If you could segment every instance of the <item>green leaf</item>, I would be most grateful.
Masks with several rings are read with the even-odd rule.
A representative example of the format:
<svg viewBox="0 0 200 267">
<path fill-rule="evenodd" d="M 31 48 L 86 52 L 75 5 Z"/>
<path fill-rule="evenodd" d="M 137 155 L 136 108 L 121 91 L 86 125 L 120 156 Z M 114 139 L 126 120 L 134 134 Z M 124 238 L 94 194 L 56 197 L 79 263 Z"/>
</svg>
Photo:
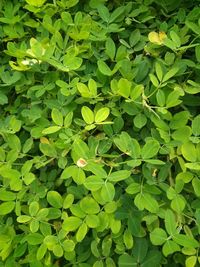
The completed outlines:
<svg viewBox="0 0 200 267">
<path fill-rule="evenodd" d="M 194 248 L 199 247 L 199 242 L 193 238 L 192 237 L 181 234 L 176 234 L 173 236 L 173 240 L 178 244 L 185 247 L 190 248 Z"/>
<path fill-rule="evenodd" d="M 75 244 L 73 240 L 66 240 L 62 243 L 63 245 L 63 247 L 64 251 L 68 252 L 72 252 L 74 250 L 75 246 Z"/>
<path fill-rule="evenodd" d="M 172 209 L 178 213 L 180 214 L 184 209 L 186 204 L 186 202 L 183 196 L 179 195 L 178 195 L 172 200 L 171 205 Z"/>
<path fill-rule="evenodd" d="M 47 251 L 47 247 L 46 244 L 41 244 L 37 251 L 36 257 L 38 261 L 42 260 L 44 257 Z"/>
<path fill-rule="evenodd" d="M 189 126 L 185 126 L 183 127 L 182 127 L 178 129 L 172 133 L 172 138 L 175 140 L 181 141 L 183 143 L 187 142 L 189 138 L 191 135 L 191 128 Z"/>
<path fill-rule="evenodd" d="M 95 228 L 99 226 L 100 221 L 98 216 L 96 215 L 91 214 L 90 216 L 90 214 L 86 216 L 86 224 L 87 224 L 89 228 Z"/>
<path fill-rule="evenodd" d="M 153 245 L 162 245 L 167 239 L 167 235 L 165 231 L 161 228 L 155 228 L 150 234 L 150 239 Z"/>
<path fill-rule="evenodd" d="M 30 233 L 32 234 L 28 234 L 26 238 L 27 242 L 31 245 L 37 245 L 42 243 L 44 238 L 41 234 L 37 233 Z"/>
<path fill-rule="evenodd" d="M 61 126 L 51 126 L 47 128 L 42 131 L 42 134 L 46 135 L 51 134 L 57 132 L 61 129 Z"/>
<path fill-rule="evenodd" d="M 86 106 L 83 106 L 81 110 L 81 113 L 84 120 L 87 124 L 92 124 L 94 121 L 94 114 L 91 109 Z"/>
<path fill-rule="evenodd" d="M 105 62 L 101 60 L 98 60 L 97 63 L 99 71 L 103 74 L 107 76 L 112 76 L 112 71 L 111 70 Z"/>
<path fill-rule="evenodd" d="M 83 211 L 88 214 L 97 214 L 100 210 L 100 208 L 98 204 L 93 198 L 88 196 L 89 197 L 84 197 L 80 202 L 80 206 Z"/>
<path fill-rule="evenodd" d="M 81 96 L 86 97 L 91 97 L 91 95 L 89 89 L 85 84 L 81 83 L 77 83 L 77 88 L 81 95 Z"/>
<path fill-rule="evenodd" d="M 73 144 L 73 149 L 76 154 L 77 154 L 78 158 L 82 158 L 86 159 L 88 158 L 89 150 L 89 149 L 86 143 L 80 139 L 79 138 L 75 140 Z"/>
<path fill-rule="evenodd" d="M 90 91 L 91 96 L 96 97 L 97 95 L 97 86 L 96 81 L 90 78 L 88 82 L 88 87 Z"/>
<path fill-rule="evenodd" d="M 100 189 L 104 183 L 103 179 L 100 178 L 96 176 L 91 176 L 87 178 L 86 179 L 84 183 L 84 185 L 88 190 L 95 191 L 96 191 Z"/>
<path fill-rule="evenodd" d="M 161 66 L 157 61 L 155 65 L 156 74 L 160 82 L 162 79 L 163 75 L 163 71 Z"/>
<path fill-rule="evenodd" d="M 142 262 L 141 267 L 148 267 L 155 266 L 159 267 L 160 266 L 161 258 L 162 260 L 162 255 L 159 251 L 155 250 L 152 250 L 148 252 L 146 258 L 145 256 L 145 260 Z"/>
<path fill-rule="evenodd" d="M 198 25 L 193 22 L 192 22 L 188 20 L 185 21 L 187 22 L 185 22 L 188 28 L 189 28 L 195 33 L 198 35 L 200 35 L 200 30 Z"/>
<path fill-rule="evenodd" d="M 82 64 L 83 60 L 83 59 L 79 57 L 75 57 L 70 55 L 65 55 L 63 61 L 64 66 L 66 69 L 67 70 L 68 68 L 68 71 L 76 70 L 80 68 Z"/>
<path fill-rule="evenodd" d="M 64 127 L 66 128 L 70 127 L 70 126 L 72 122 L 73 116 L 73 112 L 69 112 L 64 119 Z"/>
<path fill-rule="evenodd" d="M 29 5 L 37 7 L 41 7 L 46 1 L 47 0 L 25 0 Z"/>
<path fill-rule="evenodd" d="M 108 176 L 108 180 L 112 182 L 117 182 L 127 179 L 129 177 L 130 177 L 131 172 L 126 170 L 119 170 L 121 171 L 117 171 L 112 173 Z"/>
<path fill-rule="evenodd" d="M 81 242 L 85 237 L 87 233 L 88 229 L 87 224 L 86 223 L 82 223 L 78 230 L 76 234 L 76 238 L 77 242 Z"/>
<path fill-rule="evenodd" d="M 180 38 L 175 31 L 170 31 L 170 36 L 172 40 L 175 44 L 178 49 L 181 45 L 181 39 Z"/>
<path fill-rule="evenodd" d="M 145 162 L 155 165 L 165 165 L 165 162 L 160 160 L 154 159 L 150 159 L 148 160 L 144 160 Z"/>
<path fill-rule="evenodd" d="M 131 139 L 129 143 L 128 144 L 128 150 L 130 151 L 130 155 L 133 159 L 137 159 L 140 158 L 141 152 L 140 146 L 137 140 L 135 139 Z"/>
<path fill-rule="evenodd" d="M 171 240 L 166 240 L 165 244 L 163 246 L 162 251 L 165 257 L 167 257 L 169 255 L 174 253 L 175 252 L 180 251 L 180 248 L 178 244 Z"/>
<path fill-rule="evenodd" d="M 47 194 L 47 200 L 52 207 L 58 208 L 62 208 L 63 202 L 62 196 L 56 191 L 49 191 Z"/>
<path fill-rule="evenodd" d="M 109 202 L 113 200 L 115 195 L 115 189 L 113 185 L 114 184 L 112 184 L 108 182 L 107 182 L 102 186 L 101 191 L 101 195 L 102 199 L 106 202 Z"/>
<path fill-rule="evenodd" d="M 61 245 L 59 244 L 55 244 L 53 248 L 53 253 L 56 257 L 60 257 L 59 258 L 63 256 L 63 250 Z"/>
<path fill-rule="evenodd" d="M 58 110 L 59 109 L 53 108 L 51 114 L 52 119 L 54 123 L 60 126 L 64 125 L 63 124 L 63 117 L 62 113 Z"/>
<path fill-rule="evenodd" d="M 29 172 L 25 174 L 23 178 L 24 183 L 27 185 L 31 184 L 36 178 L 34 174 L 30 172 Z"/>
<path fill-rule="evenodd" d="M 184 143 L 181 147 L 181 151 L 184 158 L 189 161 L 194 162 L 197 160 L 197 154 L 196 149 L 193 143 L 191 142 L 186 142 L 188 143 Z"/>
<path fill-rule="evenodd" d="M 115 43 L 110 37 L 108 38 L 107 39 L 105 45 L 106 50 L 105 51 L 107 55 L 108 55 L 111 60 L 114 60 L 115 55 L 116 51 L 116 48 Z"/>
<path fill-rule="evenodd" d="M 38 220 L 32 220 L 30 223 L 30 230 L 33 234 L 34 233 L 38 232 L 39 226 L 40 224 Z"/>
<path fill-rule="evenodd" d="M 176 113 L 170 121 L 170 124 L 169 125 L 171 129 L 178 129 L 184 127 L 187 123 L 190 116 L 189 112 L 187 111 L 183 111 Z"/>
<path fill-rule="evenodd" d="M 63 202 L 63 208 L 66 209 L 70 208 L 74 201 L 74 195 L 72 194 L 68 194 L 65 198 Z"/>
<path fill-rule="evenodd" d="M 85 177 L 86 179 L 85 173 L 81 168 L 75 167 L 73 170 L 72 177 L 75 183 L 79 185 L 84 183 L 85 181 Z"/>
<path fill-rule="evenodd" d="M 30 203 L 29 208 L 29 213 L 31 216 L 35 216 L 39 210 L 39 205 L 37 201 L 34 201 Z"/>
<path fill-rule="evenodd" d="M 26 215 L 22 215 L 18 217 L 17 218 L 17 222 L 22 223 L 26 223 L 30 221 L 31 221 L 32 217 L 31 219 L 31 216 Z"/>
<path fill-rule="evenodd" d="M 101 108 L 96 112 L 95 117 L 95 123 L 100 123 L 106 120 L 109 115 L 110 111 L 110 109 L 106 107 L 102 108 Z"/>
<path fill-rule="evenodd" d="M 5 190 L 7 189 L 1 188 L 0 189 L 0 200 L 3 201 L 11 201 L 15 200 L 17 196 L 16 193 Z"/>
<path fill-rule="evenodd" d="M 167 209 L 165 213 L 165 227 L 169 235 L 172 235 L 176 233 L 176 228 L 177 222 L 176 222 L 174 213 L 169 209 Z"/>
<path fill-rule="evenodd" d="M 158 87 L 159 86 L 159 82 L 155 75 L 153 74 L 149 74 L 149 77 L 152 83 L 155 87 Z"/>
<path fill-rule="evenodd" d="M 130 94 L 131 90 L 131 84 L 132 86 L 131 82 L 127 80 L 128 79 L 121 78 L 118 83 L 118 94 L 124 97 L 124 98 L 128 98 Z"/>
<path fill-rule="evenodd" d="M 127 254 L 123 254 L 125 255 L 121 255 L 119 258 L 119 262 L 118 260 L 119 267 L 131 267 L 138 266 L 138 265 L 137 261 L 134 261 L 134 258 Z"/>
<path fill-rule="evenodd" d="M 175 91 L 175 90 L 171 92 L 168 96 L 166 102 L 166 106 L 169 108 L 179 105 L 182 101 L 180 99 L 179 101 L 180 93 L 179 91 Z"/>
<path fill-rule="evenodd" d="M 131 183 L 126 189 L 126 192 L 129 194 L 135 194 L 139 192 L 140 192 L 141 188 L 141 185 L 138 183 L 133 183 L 135 182 Z"/>
<path fill-rule="evenodd" d="M 146 125 L 147 121 L 147 119 L 145 115 L 141 113 L 140 113 L 136 115 L 133 121 L 135 126 L 140 129 Z"/>
<path fill-rule="evenodd" d="M 131 249 L 132 248 L 134 243 L 132 234 L 131 233 L 127 228 L 124 232 L 123 236 L 123 240 L 125 245 L 127 249 Z"/>
<path fill-rule="evenodd" d="M 164 76 L 162 82 L 163 83 L 167 81 L 172 78 L 172 77 L 176 75 L 176 73 L 180 70 L 178 68 L 174 67 L 175 68 L 171 68 Z"/>
<path fill-rule="evenodd" d="M 199 45 L 195 47 L 195 53 L 197 61 L 200 62 L 200 45 Z"/>
<path fill-rule="evenodd" d="M 153 157 L 158 153 L 160 146 L 159 142 L 156 140 L 148 140 L 144 146 L 143 146 L 142 150 L 141 154 L 142 152 L 142 158 L 145 159 L 149 159 Z"/>
<path fill-rule="evenodd" d="M 159 207 L 158 203 L 151 195 L 147 193 L 143 193 L 142 195 L 142 199 L 141 200 L 144 206 L 144 208 L 153 213 L 157 213 L 159 209 Z"/>
<path fill-rule="evenodd" d="M 157 102 L 160 107 L 164 107 L 166 99 L 165 96 L 165 92 L 164 94 L 163 90 L 159 89 L 156 94 L 156 98 Z"/>
<path fill-rule="evenodd" d="M 5 215 L 11 213 L 15 206 L 15 202 L 11 201 L 7 201 L 9 202 L 5 202 L 1 204 L 0 205 L 0 215 Z"/>
<path fill-rule="evenodd" d="M 0 105 L 4 105 L 8 103 L 8 97 L 4 94 L 1 92 L 0 93 Z"/>
<path fill-rule="evenodd" d="M 33 145 L 33 138 L 28 138 L 25 142 L 22 149 L 23 153 L 26 153 L 30 151 Z"/>
<path fill-rule="evenodd" d="M 80 218 L 72 216 L 71 216 L 67 218 L 66 218 L 63 223 L 62 227 L 65 231 L 70 232 L 70 231 L 74 231 L 82 224 L 82 220 Z"/>
<path fill-rule="evenodd" d="M 197 178 L 197 177 L 194 177 L 193 181 L 192 179 L 192 185 L 194 189 L 194 191 L 197 197 L 200 197 L 200 179 Z"/>
<path fill-rule="evenodd" d="M 200 170 L 200 163 L 187 163 L 186 162 L 185 167 L 190 169 L 193 170 L 198 170 L 196 171 Z"/>
<path fill-rule="evenodd" d="M 200 134 L 200 115 L 196 116 L 192 121 L 192 132 L 195 136 L 199 136 Z"/>
</svg>

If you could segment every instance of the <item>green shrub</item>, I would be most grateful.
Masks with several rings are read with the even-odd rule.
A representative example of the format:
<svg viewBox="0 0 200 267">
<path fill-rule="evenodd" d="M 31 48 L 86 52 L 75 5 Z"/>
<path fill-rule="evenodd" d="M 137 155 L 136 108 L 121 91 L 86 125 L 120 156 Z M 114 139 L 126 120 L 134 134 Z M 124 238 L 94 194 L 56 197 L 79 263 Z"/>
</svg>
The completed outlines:
<svg viewBox="0 0 200 267">
<path fill-rule="evenodd" d="M 168 1 L 160 0 L 111 1 L 101 0 L 1 0 L 0 5 L 0 51 L 1 55 L 0 78 L 0 259 L 2 267 L 24 266 L 39 267 L 45 266 L 114 267 L 199 266 L 200 202 L 200 74 L 200 12 L 199 1 L 172 0 Z"/>
</svg>

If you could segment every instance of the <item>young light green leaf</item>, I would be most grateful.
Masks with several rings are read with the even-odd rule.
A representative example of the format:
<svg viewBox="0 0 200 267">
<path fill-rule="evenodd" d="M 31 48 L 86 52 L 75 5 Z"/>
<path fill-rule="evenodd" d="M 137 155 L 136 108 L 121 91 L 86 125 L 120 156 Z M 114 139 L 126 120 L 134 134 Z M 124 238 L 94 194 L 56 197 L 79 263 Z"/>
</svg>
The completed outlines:
<svg viewBox="0 0 200 267">
<path fill-rule="evenodd" d="M 5 202 L 1 204 L 0 205 L 0 215 L 4 215 L 8 214 L 13 210 L 15 206 L 15 202 L 13 201 L 7 201 L 9 202 Z"/>
<path fill-rule="evenodd" d="M 105 62 L 101 60 L 98 60 L 97 63 L 99 71 L 103 74 L 107 76 L 112 76 L 112 71 L 111 70 Z"/>
<path fill-rule="evenodd" d="M 197 157 L 197 152 L 195 147 L 193 143 L 191 142 L 186 142 L 188 143 L 184 143 L 181 147 L 181 151 L 184 158 L 189 161 L 194 162 L 196 161 Z"/>
<path fill-rule="evenodd" d="M 62 113 L 58 110 L 59 109 L 53 108 L 51 114 L 52 119 L 54 123 L 60 126 L 64 125 L 63 124 L 63 117 Z"/>
<path fill-rule="evenodd" d="M 126 79 L 122 78 L 121 78 L 118 83 L 118 94 L 126 98 L 128 98 L 130 94 L 131 90 L 131 84 L 132 86 L 131 82 Z"/>
<path fill-rule="evenodd" d="M 87 233 L 88 229 L 87 224 L 86 223 L 82 223 L 82 224 L 77 231 L 76 236 L 76 238 L 77 242 L 81 242 L 85 237 Z"/>
<path fill-rule="evenodd" d="M 97 214 L 99 212 L 100 208 L 98 204 L 93 198 L 88 196 L 88 197 L 83 198 L 80 202 L 80 206 L 83 211 L 88 214 Z"/>
<path fill-rule="evenodd" d="M 47 1 L 45 0 L 25 0 L 30 6 L 39 7 L 40 7 Z"/>
<path fill-rule="evenodd" d="M 77 84 L 77 88 L 80 93 L 82 97 L 87 97 L 85 98 L 90 97 L 91 97 L 90 91 L 89 91 L 88 87 L 84 84 L 80 82 L 78 83 Z"/>
<path fill-rule="evenodd" d="M 84 120 L 87 124 L 92 124 L 94 121 L 94 114 L 91 109 L 86 106 L 83 106 L 81 110 L 81 113 Z"/>
<path fill-rule="evenodd" d="M 70 231 L 74 231 L 81 225 L 82 221 L 80 218 L 73 216 L 69 216 L 71 217 L 66 218 L 63 223 L 62 227 L 65 231 L 70 232 Z"/>
<path fill-rule="evenodd" d="M 170 31 L 170 36 L 172 40 L 175 44 L 178 49 L 181 45 L 181 39 L 180 38 L 175 31 Z"/>
<path fill-rule="evenodd" d="M 106 107 L 102 108 L 100 108 L 95 115 L 95 123 L 100 123 L 104 121 L 108 118 L 110 111 L 110 109 Z"/>
<path fill-rule="evenodd" d="M 150 72 L 149 77 L 152 83 L 155 87 L 158 87 L 159 86 L 159 82 L 155 75 L 151 73 Z"/>
<path fill-rule="evenodd" d="M 164 75 L 162 82 L 163 83 L 167 81 L 172 78 L 172 77 L 176 75 L 176 73 L 180 70 L 176 67 L 172 68 Z"/>
<path fill-rule="evenodd" d="M 197 197 L 200 197 L 200 179 L 199 179 L 196 177 L 194 177 L 193 181 L 192 179 L 192 183 L 194 190 L 194 191 Z"/>
<path fill-rule="evenodd" d="M 190 248 L 194 248 L 199 247 L 199 242 L 193 238 L 192 237 L 181 234 L 176 234 L 173 236 L 173 240 L 178 244 L 185 247 Z"/>
<path fill-rule="evenodd" d="M 17 222 L 22 223 L 26 223 L 30 221 L 31 221 L 32 217 L 31 219 L 31 216 L 26 215 L 22 215 L 18 217 L 17 218 Z"/>
<path fill-rule="evenodd" d="M 63 243 L 63 247 L 64 251 L 68 252 L 72 252 L 74 250 L 75 246 L 75 244 L 73 240 L 65 240 Z"/>
<path fill-rule="evenodd" d="M 42 134 L 46 135 L 58 132 L 61 128 L 61 126 L 51 126 L 47 128 L 42 131 Z"/>
</svg>

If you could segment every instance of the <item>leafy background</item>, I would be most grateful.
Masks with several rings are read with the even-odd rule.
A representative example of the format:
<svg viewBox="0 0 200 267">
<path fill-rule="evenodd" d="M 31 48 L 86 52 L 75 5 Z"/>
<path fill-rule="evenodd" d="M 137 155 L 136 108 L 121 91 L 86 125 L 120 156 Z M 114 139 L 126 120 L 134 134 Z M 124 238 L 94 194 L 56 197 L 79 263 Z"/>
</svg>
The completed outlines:
<svg viewBox="0 0 200 267">
<path fill-rule="evenodd" d="M 0 267 L 25 266 L 38 267 L 47 266 L 107 267 L 117 266 L 121 267 L 136 266 L 148 267 L 157 266 L 199 266 L 200 202 L 200 117 L 199 113 L 200 99 L 200 1 L 168 0 L 144 0 L 124 1 L 88 0 L 84 1 L 74 0 L 1 0 L 0 5 L 0 51 L 1 55 L 0 78 Z"/>
</svg>

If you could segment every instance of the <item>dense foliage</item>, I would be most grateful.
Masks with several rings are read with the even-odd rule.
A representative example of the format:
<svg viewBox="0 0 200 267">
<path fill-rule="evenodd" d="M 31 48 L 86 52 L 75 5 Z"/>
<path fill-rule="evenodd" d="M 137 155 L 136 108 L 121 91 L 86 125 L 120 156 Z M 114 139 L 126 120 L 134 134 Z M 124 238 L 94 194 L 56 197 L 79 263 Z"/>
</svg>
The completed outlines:
<svg viewBox="0 0 200 267">
<path fill-rule="evenodd" d="M 111 267 L 117 266 L 122 267 L 199 266 L 200 202 L 200 36 L 200 1 L 182 0 L 112 0 L 0 0 L 0 7 L 0 167 L 0 266 L 4 267 L 23 266 L 40 267 L 44 266 Z"/>
</svg>

